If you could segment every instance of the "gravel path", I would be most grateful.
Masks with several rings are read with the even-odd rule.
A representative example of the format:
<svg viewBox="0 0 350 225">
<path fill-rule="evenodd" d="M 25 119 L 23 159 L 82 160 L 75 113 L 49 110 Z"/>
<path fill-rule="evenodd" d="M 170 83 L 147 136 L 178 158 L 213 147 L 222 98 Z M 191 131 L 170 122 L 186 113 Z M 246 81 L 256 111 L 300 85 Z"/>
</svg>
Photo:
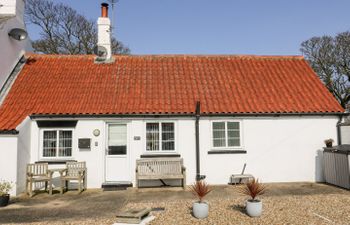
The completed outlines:
<svg viewBox="0 0 350 225">
<path fill-rule="evenodd" d="M 208 224 L 212 225 L 231 224 L 264 224 L 268 225 L 277 224 L 324 225 L 335 224 L 339 225 L 344 224 L 350 224 L 350 194 L 340 196 L 336 195 L 291 196 L 285 197 L 263 197 L 263 215 L 259 218 L 251 218 L 245 214 L 244 205 L 245 197 L 239 197 L 216 200 L 209 200 L 210 208 L 209 217 L 200 221 L 191 215 L 192 200 L 184 200 L 164 203 L 148 203 L 128 204 L 126 208 L 155 207 L 164 207 L 167 209 L 162 212 L 151 212 L 157 218 L 150 223 L 154 225 L 172 224 L 176 225 L 187 224 Z"/>
<path fill-rule="evenodd" d="M 168 189 L 147 189 L 107 192 L 99 190 L 88 190 L 79 195 L 73 191 L 68 192 L 62 196 L 58 194 L 51 196 L 43 193 L 31 198 L 24 196 L 13 199 L 10 205 L 0 209 L 0 224 L 30 224 L 35 225 L 48 224 L 52 225 L 65 224 L 83 225 L 87 224 L 110 225 L 114 223 L 116 211 L 132 208 L 155 207 L 164 207 L 166 211 L 158 212 L 151 212 L 156 218 L 150 224 L 157 225 L 205 224 L 216 225 L 234 224 L 275 225 L 286 224 L 329 225 L 350 225 L 350 191 L 323 184 L 305 183 L 268 184 L 268 192 L 262 197 L 263 203 L 263 215 L 259 218 L 251 218 L 245 214 L 244 207 L 245 197 L 238 194 L 237 187 L 227 186 L 218 186 L 209 194 L 207 199 L 210 205 L 209 217 L 202 220 L 195 219 L 191 214 L 191 209 L 194 199 L 190 192 L 172 188 Z"/>
</svg>

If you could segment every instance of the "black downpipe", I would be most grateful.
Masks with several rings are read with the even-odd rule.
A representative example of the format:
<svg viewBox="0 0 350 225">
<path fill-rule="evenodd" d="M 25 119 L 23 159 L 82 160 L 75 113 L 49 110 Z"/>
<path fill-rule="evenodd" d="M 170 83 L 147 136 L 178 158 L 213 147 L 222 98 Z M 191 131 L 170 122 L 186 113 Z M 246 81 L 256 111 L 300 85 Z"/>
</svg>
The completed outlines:
<svg viewBox="0 0 350 225">
<path fill-rule="evenodd" d="M 339 119 L 337 123 L 337 137 L 338 143 L 336 144 L 340 145 L 342 144 L 341 131 L 341 125 L 343 117 L 343 115 L 341 115 L 340 114 Z"/>
<path fill-rule="evenodd" d="M 205 175 L 201 175 L 200 172 L 200 155 L 199 138 L 199 128 L 200 110 L 200 101 L 198 101 L 196 102 L 195 119 L 196 117 L 195 126 L 195 130 L 196 148 L 196 180 L 198 181 L 204 179 L 205 179 Z"/>
</svg>

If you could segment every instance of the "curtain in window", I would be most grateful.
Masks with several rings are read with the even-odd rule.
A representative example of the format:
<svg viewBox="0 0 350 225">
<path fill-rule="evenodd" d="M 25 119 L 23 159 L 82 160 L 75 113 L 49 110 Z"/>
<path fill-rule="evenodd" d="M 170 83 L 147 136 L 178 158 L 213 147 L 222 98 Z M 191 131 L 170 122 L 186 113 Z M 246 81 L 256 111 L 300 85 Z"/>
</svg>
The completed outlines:
<svg viewBox="0 0 350 225">
<path fill-rule="evenodd" d="M 146 126 L 146 150 L 149 151 L 168 151 L 175 150 L 175 138 L 174 123 L 168 123 L 164 122 L 166 123 L 147 123 Z"/>
<path fill-rule="evenodd" d="M 147 151 L 159 151 L 159 123 L 147 123 L 146 126 L 146 147 Z"/>
<path fill-rule="evenodd" d="M 238 122 L 213 122 L 212 126 L 213 138 L 213 147 L 238 147 L 241 145 L 240 140 L 240 123 Z"/>
<path fill-rule="evenodd" d="M 67 131 L 63 130 L 45 130 L 47 131 L 43 131 L 43 157 L 68 157 L 72 156 L 72 132 L 71 130 Z"/>
<path fill-rule="evenodd" d="M 225 122 L 213 122 L 213 146 L 216 147 L 225 147 L 226 145 L 225 128 Z"/>
<path fill-rule="evenodd" d="M 67 157 L 72 156 L 72 131 L 59 131 L 59 149 L 58 156 L 63 157 Z"/>
<path fill-rule="evenodd" d="M 109 127 L 108 146 L 109 144 L 108 153 L 110 155 L 125 155 L 127 151 L 127 128 L 126 124 L 110 124 Z"/>
<path fill-rule="evenodd" d="M 227 122 L 227 132 L 228 142 L 228 146 L 232 147 L 233 146 L 240 146 L 240 131 L 239 122 Z"/>
<path fill-rule="evenodd" d="M 174 123 L 162 123 L 162 150 L 175 150 L 174 130 Z"/>
<path fill-rule="evenodd" d="M 43 134 L 43 157 L 56 157 L 57 138 L 57 132 L 55 131 L 44 131 Z"/>
</svg>

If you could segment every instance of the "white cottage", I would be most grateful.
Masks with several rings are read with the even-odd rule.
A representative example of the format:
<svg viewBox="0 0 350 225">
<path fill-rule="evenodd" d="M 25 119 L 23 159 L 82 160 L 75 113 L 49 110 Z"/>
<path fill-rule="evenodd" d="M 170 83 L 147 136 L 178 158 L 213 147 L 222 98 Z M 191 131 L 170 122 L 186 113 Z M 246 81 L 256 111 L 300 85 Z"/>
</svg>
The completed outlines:
<svg viewBox="0 0 350 225">
<path fill-rule="evenodd" d="M 28 38 L 26 38 L 26 27 L 23 20 L 24 8 L 24 0 L 7 0 L 5 1 L 0 1 L 0 89 L 4 86 L 11 73 L 25 52 L 25 49 L 31 50 L 30 42 Z M 22 39 L 19 39 L 15 36 L 10 36 L 13 34 L 18 35 L 18 32 L 22 32 Z M 1 101 L 1 95 L 0 98 Z"/>
<path fill-rule="evenodd" d="M 209 184 L 228 184 L 231 173 L 239 173 L 246 162 L 246 171 L 266 182 L 322 181 L 318 152 L 323 146 L 323 140 L 327 138 L 339 139 L 337 124 L 341 122 L 344 110 L 321 82 L 305 60 L 299 56 L 256 56 L 224 55 L 220 56 L 170 55 L 129 56 L 109 55 L 109 38 L 99 39 L 99 45 L 108 50 L 106 55 L 102 47 L 99 59 L 91 55 L 26 55 L 26 62 L 23 68 L 17 75 L 0 108 L 0 177 L 16 182 L 15 194 L 24 191 L 26 163 L 48 162 L 51 167 L 59 166 L 68 161 L 87 161 L 87 188 L 99 188 L 104 184 L 135 184 L 135 165 L 138 158 L 182 157 L 187 170 L 187 184 L 194 182 L 196 178 L 205 176 Z M 110 23 L 105 13 L 103 19 L 98 20 L 105 26 L 99 29 L 99 35 L 108 35 L 103 28 Z M 140 185 L 161 185 L 160 180 Z M 172 182 L 165 180 L 168 185 Z"/>
</svg>

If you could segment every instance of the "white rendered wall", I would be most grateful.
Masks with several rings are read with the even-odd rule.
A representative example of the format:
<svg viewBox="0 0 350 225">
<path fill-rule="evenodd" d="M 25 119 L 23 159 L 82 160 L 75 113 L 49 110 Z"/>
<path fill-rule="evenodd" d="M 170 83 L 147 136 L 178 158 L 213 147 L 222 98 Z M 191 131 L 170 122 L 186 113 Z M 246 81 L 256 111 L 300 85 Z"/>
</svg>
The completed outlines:
<svg viewBox="0 0 350 225">
<path fill-rule="evenodd" d="M 6 20 L 0 20 L 0 88 L 2 87 L 6 80 L 8 76 L 12 71 L 19 60 L 23 55 L 26 48 L 30 48 L 29 38 L 23 41 L 18 41 L 10 38 L 8 34 L 11 29 L 16 28 L 20 28 L 25 29 L 25 25 L 23 21 L 24 4 L 23 0 L 17 0 L 16 7 L 17 7 L 16 12 L 16 16 L 10 18 Z"/>
<path fill-rule="evenodd" d="M 0 18 L 6 18 L 11 17 L 16 15 L 16 5 L 17 0 L 3 0 L 1 1 L 0 12 Z M 20 1 L 23 3 L 23 0 Z"/>
<path fill-rule="evenodd" d="M 17 173 L 17 135 L 0 135 L 0 180 L 4 180 L 9 182 L 13 182 L 14 186 L 10 193 L 12 195 L 16 195 L 17 193 L 16 194 L 17 187 L 16 189 Z"/>
<path fill-rule="evenodd" d="M 234 173 L 240 173 L 243 167 L 244 163 L 247 163 L 246 172 L 251 174 L 265 182 L 285 182 L 308 181 L 322 181 L 322 172 L 320 159 L 318 153 L 324 146 L 323 139 L 332 138 L 337 141 L 336 125 L 338 120 L 338 117 L 312 117 L 297 117 L 247 118 L 242 120 L 244 149 L 248 152 L 245 154 L 224 154 L 210 155 L 206 153 L 211 150 L 211 143 L 210 120 L 201 120 L 200 126 L 201 154 L 201 173 L 206 175 L 208 183 L 217 184 L 228 184 L 230 175 Z"/>
<path fill-rule="evenodd" d="M 28 116 L 17 128 L 19 132 L 17 142 L 17 174 L 17 180 L 16 193 L 18 194 L 24 191 L 25 189 L 26 169 L 26 165 L 30 162 L 31 144 L 31 127 L 32 121 L 31 121 Z"/>
<path fill-rule="evenodd" d="M 348 126 L 340 126 L 341 132 L 341 140 L 342 144 L 350 144 L 350 125 L 346 125 Z"/>
<path fill-rule="evenodd" d="M 78 122 L 75 131 L 75 139 L 82 138 L 91 138 L 91 151 L 82 151 L 78 149 L 78 144 L 75 140 L 75 151 L 74 158 L 78 161 L 86 161 L 87 169 L 87 187 L 100 188 L 102 183 L 104 182 L 104 168 L 105 140 L 105 136 L 104 121 L 99 121 L 91 120 L 93 121 L 86 120 L 82 120 Z M 97 138 L 93 134 L 93 130 L 98 129 L 102 132 L 100 134 Z M 95 145 L 97 141 L 97 147 Z"/>
<path fill-rule="evenodd" d="M 339 117 L 307 117 L 273 117 L 269 118 L 259 117 L 241 118 L 242 124 L 244 148 L 247 152 L 246 154 L 207 154 L 211 149 L 211 118 L 200 118 L 200 143 L 201 173 L 207 176 L 206 180 L 212 184 L 227 184 L 231 174 L 241 172 L 243 165 L 247 163 L 246 173 L 250 173 L 266 182 L 318 181 L 322 181 L 322 173 L 320 161 L 317 154 L 324 147 L 323 139 L 332 138 L 337 142 L 336 124 Z M 150 121 L 174 121 L 176 128 L 176 153 L 181 155 L 187 170 L 187 185 L 195 181 L 196 170 L 195 151 L 195 122 L 193 118 L 169 119 L 113 119 L 107 120 L 89 119 L 79 120 L 74 131 L 73 154 L 73 159 L 79 161 L 86 161 L 88 169 L 88 188 L 100 188 L 105 179 L 105 171 L 104 162 L 106 143 L 106 124 L 123 121 L 128 124 L 128 133 L 129 171 L 120 171 L 130 174 L 130 179 L 135 185 L 135 167 L 136 161 L 145 151 L 145 122 Z M 31 157 L 32 162 L 43 160 L 40 156 L 39 131 L 36 122 L 32 122 Z M 91 151 L 79 151 L 77 142 L 78 138 L 92 138 Z M 93 136 L 93 129 L 99 129 L 102 133 L 97 137 Z M 134 136 L 140 136 L 141 140 L 135 140 Z M 59 167 L 63 165 L 50 165 L 50 167 Z M 161 183 L 157 181 L 153 185 L 160 185 Z M 145 183 L 151 186 L 152 183 Z"/>
<path fill-rule="evenodd" d="M 176 123 L 175 124 L 176 153 L 175 151 L 174 154 L 179 154 L 183 158 L 186 169 L 187 180 L 186 184 L 191 184 L 195 179 L 195 170 L 196 166 L 195 161 L 195 121 L 192 119 L 168 119 L 152 119 L 136 120 L 132 120 L 130 128 L 131 129 L 130 140 L 129 138 L 131 144 L 130 148 L 131 154 L 131 180 L 134 184 L 136 183 L 135 179 L 136 159 L 139 159 L 142 154 L 148 154 L 145 149 L 146 149 L 145 128 L 147 122 L 160 121 L 167 121 Z M 153 186 L 158 186 L 163 184 L 158 180 L 150 182 L 141 181 L 140 185 Z M 173 185 L 181 185 L 180 181 L 168 180 L 164 180 L 166 184 Z M 140 136 L 142 140 L 134 140 L 134 136 Z"/>
<path fill-rule="evenodd" d="M 80 120 L 77 125 L 73 132 L 73 148 L 72 157 L 69 159 L 80 161 L 86 161 L 87 167 L 87 186 L 90 188 L 100 188 L 104 178 L 104 153 L 105 139 L 104 128 L 105 130 L 104 122 L 100 120 Z M 41 143 L 40 130 L 37 125 L 36 121 L 32 121 L 32 128 L 31 130 L 32 134 L 31 163 L 48 160 L 41 156 Z M 91 149 L 88 151 L 85 150 L 81 151 L 78 147 L 78 138 L 91 138 Z M 48 168 L 60 168 L 65 166 L 61 164 L 50 164 Z M 58 186 L 59 184 L 58 174 L 56 173 L 54 176 L 54 186 Z M 92 134 L 94 129 L 99 129 L 101 132 L 100 136 L 96 137 Z M 97 146 L 94 145 L 97 141 Z"/>
<path fill-rule="evenodd" d="M 105 165 L 106 133 L 107 123 L 124 122 L 128 124 L 128 149 L 130 168 L 129 166 L 129 171 L 120 171 L 124 173 L 129 173 L 130 179 L 135 185 L 135 173 L 136 159 L 140 158 L 140 155 L 145 154 L 145 148 L 146 144 L 145 139 L 145 123 L 148 121 L 156 121 L 154 120 L 140 119 L 136 120 L 126 119 L 95 120 L 89 119 L 78 120 L 77 125 L 74 130 L 73 151 L 73 155 L 72 159 L 79 161 L 86 161 L 88 178 L 87 183 L 88 188 L 100 188 L 102 183 L 105 181 Z M 177 149 L 177 153 L 181 155 L 184 159 L 184 162 L 187 169 L 188 182 L 192 182 L 195 178 L 195 145 L 194 120 L 188 119 L 177 120 L 177 119 L 165 120 L 168 121 L 174 121 L 176 125 Z M 37 125 L 36 121 L 31 121 L 31 157 L 30 161 L 33 163 L 39 161 L 47 160 L 41 157 L 41 150 L 40 130 Z M 81 151 L 78 147 L 78 138 L 91 138 L 91 151 Z M 93 134 L 93 130 L 98 129 L 102 132 L 97 138 Z M 161 185 L 159 181 L 145 183 L 148 185 Z M 50 164 L 49 167 L 61 167 L 64 165 L 54 164 Z M 134 140 L 134 136 L 140 136 L 142 140 Z M 56 177 L 54 183 L 57 187 L 59 183 Z"/>
</svg>

